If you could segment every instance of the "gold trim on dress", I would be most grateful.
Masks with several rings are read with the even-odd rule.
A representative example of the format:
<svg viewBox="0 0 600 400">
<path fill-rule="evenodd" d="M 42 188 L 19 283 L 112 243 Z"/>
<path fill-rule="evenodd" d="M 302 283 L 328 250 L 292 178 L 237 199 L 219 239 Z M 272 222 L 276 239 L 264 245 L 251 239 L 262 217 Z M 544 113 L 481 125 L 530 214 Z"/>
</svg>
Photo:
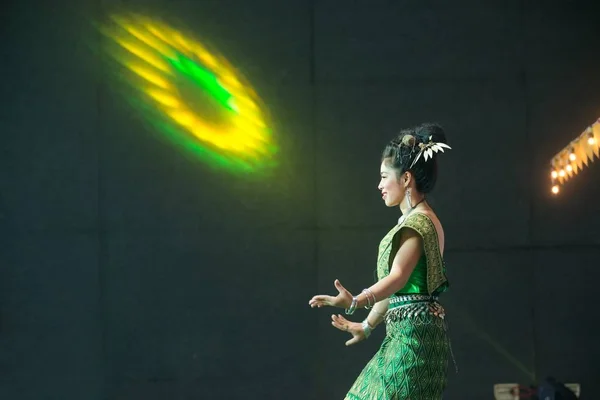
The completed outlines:
<svg viewBox="0 0 600 400">
<path fill-rule="evenodd" d="M 444 272 L 444 263 L 439 246 L 438 235 L 435 226 L 429 217 L 422 213 L 411 213 L 403 223 L 401 227 L 408 227 L 413 229 L 422 237 L 424 245 L 424 251 L 426 256 L 427 266 L 427 288 L 430 295 L 434 293 L 444 285 L 448 283 L 447 277 Z"/>
<path fill-rule="evenodd" d="M 377 263 L 377 275 L 379 280 L 389 275 L 390 268 L 393 261 L 391 254 L 395 244 L 393 240 L 397 233 L 403 228 L 410 228 L 414 230 L 422 237 L 427 266 L 427 290 L 429 295 L 433 294 L 442 287 L 448 284 L 448 281 L 444 271 L 444 262 L 439 247 L 437 231 L 434 224 L 428 216 L 422 213 L 417 212 L 413 212 L 399 225 L 394 226 L 380 242 Z"/>
</svg>

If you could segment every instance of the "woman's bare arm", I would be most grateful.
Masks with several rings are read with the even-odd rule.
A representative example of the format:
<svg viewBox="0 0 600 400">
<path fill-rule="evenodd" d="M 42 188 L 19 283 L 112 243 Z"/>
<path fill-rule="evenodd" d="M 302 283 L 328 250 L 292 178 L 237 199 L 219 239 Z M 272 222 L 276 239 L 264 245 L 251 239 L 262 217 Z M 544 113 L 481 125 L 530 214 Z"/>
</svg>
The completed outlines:
<svg viewBox="0 0 600 400">
<path fill-rule="evenodd" d="M 392 294 L 397 292 L 405 286 L 417 263 L 422 254 L 422 238 L 413 229 L 407 229 L 402 231 L 401 236 L 401 245 L 394 258 L 392 266 L 389 275 L 376 283 L 369 288 L 377 300 L 388 299 Z M 363 307 L 368 304 L 367 294 L 361 293 L 357 298 L 357 308 Z"/>
<path fill-rule="evenodd" d="M 369 325 L 374 328 L 382 322 L 384 318 L 384 316 L 387 311 L 389 304 L 389 299 L 387 298 L 380 301 L 375 304 L 368 315 L 366 319 Z"/>
</svg>

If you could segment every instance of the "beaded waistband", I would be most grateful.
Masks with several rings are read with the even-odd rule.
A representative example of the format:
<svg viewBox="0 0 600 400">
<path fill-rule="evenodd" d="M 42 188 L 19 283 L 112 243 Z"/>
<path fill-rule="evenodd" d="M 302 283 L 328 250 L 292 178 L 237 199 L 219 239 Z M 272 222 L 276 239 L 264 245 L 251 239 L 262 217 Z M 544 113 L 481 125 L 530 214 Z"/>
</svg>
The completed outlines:
<svg viewBox="0 0 600 400">
<path fill-rule="evenodd" d="M 436 302 L 439 298 L 438 296 L 434 296 L 417 294 L 405 294 L 407 295 L 402 295 L 391 297 L 389 303 L 389 308 L 394 308 L 402 305 L 409 304 L 417 302 Z"/>
<path fill-rule="evenodd" d="M 406 318 L 412 318 L 420 315 L 427 314 L 433 315 L 442 319 L 445 317 L 445 312 L 443 308 L 437 301 L 439 297 L 426 295 L 413 294 L 411 295 L 405 295 L 395 296 L 390 299 L 388 310 L 386 313 L 385 318 L 386 323 L 400 320 Z"/>
</svg>

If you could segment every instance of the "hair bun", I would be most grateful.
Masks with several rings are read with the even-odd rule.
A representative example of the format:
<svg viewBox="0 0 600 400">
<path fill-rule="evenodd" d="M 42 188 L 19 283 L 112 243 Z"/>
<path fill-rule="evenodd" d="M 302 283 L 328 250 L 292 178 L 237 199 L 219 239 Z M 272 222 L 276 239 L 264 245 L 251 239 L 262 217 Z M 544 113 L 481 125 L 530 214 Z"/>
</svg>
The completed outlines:
<svg viewBox="0 0 600 400">
<path fill-rule="evenodd" d="M 450 148 L 447 144 L 444 130 L 440 125 L 433 123 L 424 123 L 412 128 L 402 129 L 396 137 L 387 144 L 382 154 L 382 161 L 395 170 L 397 179 L 403 173 L 409 171 L 413 174 L 416 190 L 424 194 L 432 191 L 437 179 L 437 155 L 445 148 Z"/>
<path fill-rule="evenodd" d="M 430 137 L 433 142 L 448 144 L 447 141 L 444 129 L 438 124 L 434 123 L 424 123 L 415 128 L 416 134 L 422 142 L 426 143 L 430 141 Z"/>
<path fill-rule="evenodd" d="M 416 139 L 413 135 L 407 134 L 402 137 L 402 144 L 405 146 L 410 147 L 414 147 L 416 143 Z"/>
</svg>

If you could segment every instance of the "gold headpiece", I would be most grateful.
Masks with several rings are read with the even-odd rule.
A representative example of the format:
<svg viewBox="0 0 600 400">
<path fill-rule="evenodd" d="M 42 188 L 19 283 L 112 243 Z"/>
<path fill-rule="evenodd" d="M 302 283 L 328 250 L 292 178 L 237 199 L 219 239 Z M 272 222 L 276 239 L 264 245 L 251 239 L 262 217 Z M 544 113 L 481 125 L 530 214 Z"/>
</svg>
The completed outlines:
<svg viewBox="0 0 600 400">
<path fill-rule="evenodd" d="M 420 150 L 419 152 L 410 166 L 409 169 L 413 167 L 424 153 L 424 159 L 426 162 L 429 158 L 433 158 L 433 153 L 440 152 L 438 151 L 444 152 L 444 148 L 450 149 L 452 148 L 444 143 L 433 142 L 433 136 L 429 136 L 429 143 L 419 143 Z"/>
</svg>

